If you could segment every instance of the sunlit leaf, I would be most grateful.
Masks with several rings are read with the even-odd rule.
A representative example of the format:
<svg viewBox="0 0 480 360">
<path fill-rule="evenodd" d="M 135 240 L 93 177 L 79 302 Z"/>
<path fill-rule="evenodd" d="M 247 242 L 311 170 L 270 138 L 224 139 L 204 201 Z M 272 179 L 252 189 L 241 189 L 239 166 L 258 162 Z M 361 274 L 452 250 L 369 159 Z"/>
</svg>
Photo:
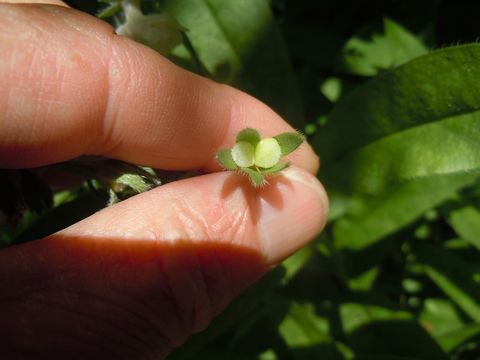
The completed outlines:
<svg viewBox="0 0 480 360">
<path fill-rule="evenodd" d="M 463 129 L 473 123 L 472 133 L 466 135 L 473 140 L 463 141 L 466 143 L 474 140 L 478 133 L 475 129 L 475 112 L 480 109 L 480 86 L 478 86 L 480 75 L 480 68 L 478 64 L 480 57 L 480 45 L 467 45 L 439 50 L 416 59 L 394 70 L 379 76 L 354 90 L 340 102 L 329 115 L 327 125 L 319 131 L 314 143 L 322 158 L 323 166 L 339 160 L 351 152 L 377 140 L 406 129 L 423 124 L 459 117 L 457 127 L 453 119 L 448 126 L 453 133 L 458 129 L 460 138 Z M 390 158 L 400 165 L 405 164 L 402 158 L 393 158 L 395 154 L 390 152 L 384 155 Z M 425 140 L 431 140 L 429 135 Z"/>
</svg>

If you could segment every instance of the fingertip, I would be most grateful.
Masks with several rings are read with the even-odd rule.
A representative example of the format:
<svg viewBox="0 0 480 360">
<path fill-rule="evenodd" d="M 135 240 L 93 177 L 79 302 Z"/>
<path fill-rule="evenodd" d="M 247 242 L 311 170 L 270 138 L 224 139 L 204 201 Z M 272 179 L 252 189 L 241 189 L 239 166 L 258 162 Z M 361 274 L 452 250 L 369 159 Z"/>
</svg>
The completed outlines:
<svg viewBox="0 0 480 360">
<path fill-rule="evenodd" d="M 277 197 L 283 198 L 283 206 L 277 206 L 271 201 L 263 201 L 261 207 L 262 215 L 258 224 L 267 264 L 273 266 L 282 261 L 307 244 L 319 234 L 325 225 L 328 212 L 328 200 L 326 192 L 320 182 L 307 170 L 296 167 L 292 167 L 283 172 L 282 176 L 272 181 L 271 187 L 264 192 L 277 192 Z"/>
</svg>

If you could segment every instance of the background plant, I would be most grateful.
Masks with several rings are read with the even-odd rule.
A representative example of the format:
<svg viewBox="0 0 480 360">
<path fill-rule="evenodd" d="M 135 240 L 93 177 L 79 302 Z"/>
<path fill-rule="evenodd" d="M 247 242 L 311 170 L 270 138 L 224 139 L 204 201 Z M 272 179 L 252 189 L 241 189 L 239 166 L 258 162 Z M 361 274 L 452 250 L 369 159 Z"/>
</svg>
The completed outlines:
<svg viewBox="0 0 480 360">
<path fill-rule="evenodd" d="M 166 55 L 187 69 L 243 89 L 270 105 L 296 128 L 304 131 L 323 161 L 320 176 L 330 194 L 331 212 L 327 228 L 310 246 L 300 251 L 246 292 L 205 331 L 193 337 L 169 357 L 175 359 L 479 359 L 480 355 L 480 150 L 480 46 L 473 43 L 480 34 L 479 3 L 463 1 L 433 0 L 418 1 L 236 0 L 153 0 L 140 3 L 143 13 L 166 12 L 179 22 L 182 42 Z M 78 220 L 105 205 L 108 199 L 122 198 L 157 185 L 157 178 L 148 170 L 98 159 L 93 163 L 83 160 L 72 169 L 89 180 L 74 190 L 54 193 L 40 178 L 37 170 L 9 173 L 1 180 L 17 190 L 4 214 L 15 227 L 5 225 L 1 236 L 5 244 L 38 238 Z M 70 1 L 72 5 L 96 15 L 110 5 L 107 20 L 118 25 L 125 20 L 120 0 L 102 4 L 92 1 Z M 182 175 L 161 172 L 160 179 L 164 182 Z M 127 172 L 134 178 L 119 179 Z"/>
</svg>

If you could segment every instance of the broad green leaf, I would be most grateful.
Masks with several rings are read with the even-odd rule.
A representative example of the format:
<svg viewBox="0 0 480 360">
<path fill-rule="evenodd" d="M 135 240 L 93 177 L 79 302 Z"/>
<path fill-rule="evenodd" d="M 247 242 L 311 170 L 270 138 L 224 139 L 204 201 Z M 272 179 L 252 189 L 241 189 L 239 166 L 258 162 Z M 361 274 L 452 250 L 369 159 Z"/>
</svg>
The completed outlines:
<svg viewBox="0 0 480 360">
<path fill-rule="evenodd" d="M 418 263 L 424 266 L 424 271 L 437 286 L 473 320 L 480 322 L 480 285 L 475 281 L 474 276 L 480 272 L 480 265 L 469 263 L 448 251 L 430 246 L 422 246 L 415 252 Z"/>
<path fill-rule="evenodd" d="M 236 142 L 238 142 L 245 141 L 250 143 L 251 145 L 256 146 L 257 144 L 261 139 L 261 137 L 257 130 L 250 128 L 246 128 L 238 133 L 236 138 Z"/>
<path fill-rule="evenodd" d="M 364 208 L 338 222 L 335 231 L 337 244 L 353 248 L 365 247 L 411 222 L 425 211 L 443 201 L 473 178 L 480 167 L 480 154 L 477 150 L 480 139 L 480 112 L 476 111 L 480 106 L 480 88 L 473 84 L 466 90 L 463 85 L 469 81 L 471 75 L 475 76 L 478 66 L 473 66 L 473 62 L 480 58 L 480 47 L 475 45 L 443 50 L 418 59 L 376 79 L 361 87 L 344 100 L 333 111 L 326 129 L 316 141 L 321 153 L 324 171 L 323 178 L 332 198 L 332 207 L 337 218 L 346 211 L 351 213 L 352 194 L 360 195 L 354 198 Z M 442 77 L 434 76 L 431 69 L 436 67 L 443 70 Z M 451 70 L 451 64 L 456 62 L 467 65 Z M 328 159 L 332 160 L 343 155 L 340 162 L 328 164 Z M 336 153 L 332 158 L 329 147 Z M 439 179 L 450 173 L 446 180 Z M 431 76 L 424 77 L 429 71 Z"/>
<path fill-rule="evenodd" d="M 459 125 L 457 144 L 465 133 L 465 128 L 472 124 L 473 139 L 468 136 L 464 142 L 475 142 L 476 130 L 475 123 L 478 116 L 475 112 L 480 109 L 480 68 L 478 64 L 480 60 L 480 45 L 467 45 L 442 49 L 416 59 L 394 70 L 381 75 L 356 89 L 338 103 L 328 117 L 328 124 L 320 130 L 313 143 L 322 158 L 323 168 L 327 169 L 329 164 L 344 158 L 347 154 L 375 141 L 403 130 L 423 124 L 454 118 L 463 115 L 458 121 L 464 125 Z M 403 158 L 391 158 L 397 154 L 389 152 L 384 156 L 401 165 L 405 163 Z M 454 119 L 448 127 L 453 132 L 458 131 Z M 436 128 L 438 137 L 440 130 Z M 430 140 L 428 134 L 426 140 Z"/>
<path fill-rule="evenodd" d="M 457 83 L 464 81 L 472 70 L 472 61 L 480 57 L 480 46 L 467 46 L 440 51 L 414 61 L 390 73 L 373 80 L 334 109 L 332 116 L 341 116 L 329 123 L 331 131 L 338 131 L 337 135 L 340 139 L 334 149 L 345 149 L 341 161 L 324 166 L 323 179 L 333 198 L 334 208 L 349 212 L 349 206 L 335 207 L 335 198 L 345 199 L 355 194 L 364 209 L 338 222 L 335 231 L 336 243 L 353 248 L 365 247 L 411 222 L 428 209 L 442 202 L 475 177 L 480 168 L 480 153 L 477 149 L 480 142 L 480 109 L 480 96 L 474 99 L 471 93 L 480 90 L 473 85 L 466 90 Z M 425 74 L 431 67 L 445 68 L 444 83 L 428 83 L 429 79 L 417 78 L 418 73 Z M 446 64 L 463 60 L 470 65 L 460 70 L 449 70 Z M 347 149 L 351 139 L 356 149 L 349 153 L 342 144 L 347 143 Z M 328 129 L 325 134 L 335 137 Z M 331 138 L 324 138 L 328 144 Z M 358 115 L 356 122 L 353 112 Z M 317 144 L 322 150 L 323 143 Z M 415 85 L 414 81 L 418 81 L 420 85 Z M 365 134 L 365 143 L 361 140 Z M 364 96 L 369 92 L 369 99 Z M 336 217 L 342 213 L 337 211 Z"/>
<path fill-rule="evenodd" d="M 217 152 L 217 159 L 218 161 L 225 169 L 230 170 L 237 170 L 238 168 L 237 164 L 235 162 L 232 157 L 231 150 L 232 149 L 222 149 Z"/>
<path fill-rule="evenodd" d="M 278 141 L 278 142 L 280 146 L 282 156 L 288 155 L 296 149 L 302 144 L 305 139 L 305 138 L 302 134 L 293 132 L 289 132 L 287 133 L 283 133 L 273 137 Z"/>
<path fill-rule="evenodd" d="M 301 101 L 292 72 L 285 46 L 271 14 L 268 0 L 165 0 L 166 9 L 188 30 L 186 33 L 194 48 L 200 60 L 217 81 L 233 84 L 264 101 L 298 128 L 303 128 L 303 111 Z"/>
<path fill-rule="evenodd" d="M 456 210 L 450 213 L 449 221 L 451 225 L 459 236 L 480 250 L 480 211 L 476 208 L 472 206 L 469 206 Z"/>
<path fill-rule="evenodd" d="M 383 28 L 371 27 L 363 30 L 348 41 L 343 50 L 343 62 L 346 70 L 353 74 L 369 76 L 376 75 L 379 71 L 391 69 L 428 52 L 427 48 L 420 39 L 397 23 L 390 19 L 386 18 L 383 21 Z"/>
<path fill-rule="evenodd" d="M 440 204 L 455 195 L 458 190 L 474 182 L 477 177 L 475 174 L 462 173 L 446 176 L 437 176 L 424 178 L 407 182 L 378 197 L 370 200 L 360 201 L 355 205 L 359 208 L 354 214 L 348 214 L 337 221 L 334 227 L 335 244 L 339 247 L 350 249 L 361 249 L 371 245 L 388 235 L 405 226 L 424 214 L 427 210 Z"/>
</svg>

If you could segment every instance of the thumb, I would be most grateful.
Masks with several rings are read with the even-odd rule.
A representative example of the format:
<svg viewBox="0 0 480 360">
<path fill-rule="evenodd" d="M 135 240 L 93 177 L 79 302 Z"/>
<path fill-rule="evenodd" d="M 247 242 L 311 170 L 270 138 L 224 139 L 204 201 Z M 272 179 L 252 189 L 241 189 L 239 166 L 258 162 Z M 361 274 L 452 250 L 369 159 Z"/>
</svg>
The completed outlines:
<svg viewBox="0 0 480 360">
<path fill-rule="evenodd" d="M 104 210 L 48 238 L 0 251 L 0 287 L 4 290 L 0 315 L 4 323 L 0 331 L 0 342 L 7 342 L 1 349 L 9 355 L 35 352 L 40 344 L 42 350 L 66 356 L 78 350 L 84 355 L 123 358 L 138 358 L 143 354 L 156 358 L 165 356 L 174 347 L 179 345 L 193 332 L 203 329 L 236 295 L 270 268 L 313 238 L 325 224 L 327 201 L 322 187 L 312 175 L 301 169 L 290 169 L 272 180 L 270 186 L 256 190 L 241 175 L 225 172 L 206 175 L 169 184 L 139 195 Z"/>
</svg>

